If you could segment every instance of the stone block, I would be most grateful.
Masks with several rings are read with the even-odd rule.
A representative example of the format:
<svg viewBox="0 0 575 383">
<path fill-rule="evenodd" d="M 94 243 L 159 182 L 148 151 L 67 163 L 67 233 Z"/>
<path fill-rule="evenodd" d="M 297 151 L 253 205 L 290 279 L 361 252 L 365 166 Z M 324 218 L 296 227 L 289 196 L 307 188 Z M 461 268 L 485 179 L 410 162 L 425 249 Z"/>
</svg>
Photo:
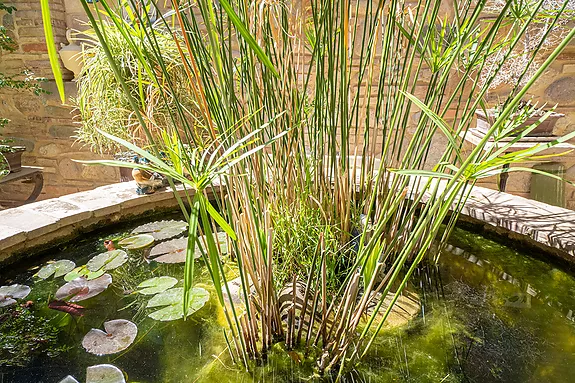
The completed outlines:
<svg viewBox="0 0 575 383">
<path fill-rule="evenodd" d="M 47 46 L 45 43 L 26 43 L 28 44 L 23 44 L 21 45 L 21 49 L 25 52 L 46 52 L 48 51 Z"/>
<path fill-rule="evenodd" d="M 46 115 L 50 117 L 63 118 L 71 118 L 72 116 L 71 112 L 72 108 L 71 107 L 59 106 L 46 106 L 45 111 Z"/>
<path fill-rule="evenodd" d="M 564 64 L 563 69 L 563 73 L 567 74 L 571 74 L 575 73 L 575 64 Z"/>
<path fill-rule="evenodd" d="M 58 167 L 59 171 L 63 178 L 68 179 L 81 179 L 82 177 L 83 165 L 74 161 L 69 158 L 64 158 L 59 161 Z"/>
<path fill-rule="evenodd" d="M 21 19 L 19 20 L 18 21 L 18 25 L 19 27 L 28 26 L 35 26 L 39 24 L 32 19 Z M 38 20 L 39 23 L 42 23 L 40 22 L 42 21 Z"/>
<path fill-rule="evenodd" d="M 68 195 L 59 198 L 60 200 L 68 202 L 93 212 L 93 217 L 97 218 L 119 213 L 122 200 L 118 195 L 111 190 L 106 190 L 101 187 L 84 192 Z"/>
<path fill-rule="evenodd" d="M 15 95 L 15 99 L 14 104 L 17 109 L 24 115 L 32 114 L 36 115 L 42 113 L 42 104 L 40 99 L 32 94 L 20 94 Z"/>
<path fill-rule="evenodd" d="M 64 152 L 69 151 L 69 148 L 63 145 L 61 145 L 53 143 L 49 143 L 40 147 L 38 150 L 39 155 L 43 156 L 44 157 L 56 157 L 60 155 L 60 154 Z"/>
<path fill-rule="evenodd" d="M 13 30 L 14 28 L 14 18 L 12 14 L 5 14 L 2 18 L 2 25 L 8 30 Z"/>
<path fill-rule="evenodd" d="M 81 178 L 91 180 L 99 181 L 103 183 L 114 182 L 119 180 L 119 170 L 113 167 L 105 166 L 88 166 L 84 165 L 81 174 Z"/>
<path fill-rule="evenodd" d="M 28 210 L 22 207 L 8 209 L 0 212 L 0 222 L 15 229 L 19 229 L 27 233 L 25 238 L 30 239 L 35 238 L 59 229 L 61 226 L 58 218 L 41 213 Z"/>
<path fill-rule="evenodd" d="M 42 201 L 22 206 L 22 209 L 46 215 L 58 219 L 61 226 L 69 225 L 73 225 L 91 217 L 92 216 L 92 212 L 83 207 L 78 206 L 69 202 L 63 201 L 59 199 L 50 199 L 48 200 Z"/>
<path fill-rule="evenodd" d="M 42 28 L 32 27 L 20 27 L 22 28 L 18 28 L 18 35 L 21 37 L 35 37 L 40 38 L 44 37 L 44 32 Z"/>
<path fill-rule="evenodd" d="M 4 224 L 0 224 L 0 263 L 3 259 L 3 250 L 13 246 L 18 243 L 25 241 L 26 237 L 26 232 L 22 229 L 16 228 L 12 226 Z"/>
<path fill-rule="evenodd" d="M 68 139 L 75 135 L 78 128 L 78 126 L 70 125 L 54 125 L 49 128 L 49 134 L 54 137 L 57 138 L 64 138 Z"/>
<path fill-rule="evenodd" d="M 545 94 L 549 98 L 551 102 L 561 104 L 568 104 L 575 103 L 575 77 L 565 77 L 557 80 L 547 87 Z"/>
<path fill-rule="evenodd" d="M 39 6 L 37 10 L 21 8 L 19 4 L 17 9 L 14 14 L 16 18 L 23 19 L 42 19 L 42 16 L 41 11 Z"/>
</svg>

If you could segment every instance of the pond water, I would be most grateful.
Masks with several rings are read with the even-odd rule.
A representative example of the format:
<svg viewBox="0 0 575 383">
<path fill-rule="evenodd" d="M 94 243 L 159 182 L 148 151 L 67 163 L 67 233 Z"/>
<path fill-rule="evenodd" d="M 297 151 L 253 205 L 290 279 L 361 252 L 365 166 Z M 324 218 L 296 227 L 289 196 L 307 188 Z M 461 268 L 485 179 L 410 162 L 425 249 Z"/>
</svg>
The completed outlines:
<svg viewBox="0 0 575 383">
<path fill-rule="evenodd" d="M 462 229 L 456 229 L 448 247 L 441 254 L 439 265 L 422 265 L 409 288 L 421 297 L 422 309 L 419 315 L 405 326 L 387 330 L 378 338 L 376 346 L 359 366 L 343 378 L 344 382 L 569 382 L 575 374 L 575 277 L 570 272 L 542 260 L 543 254 L 525 254 Z M 43 280 L 33 276 L 49 260 L 70 259 L 80 266 L 86 264 L 92 257 L 105 251 L 104 240 L 121 238 L 143 222 L 135 222 L 125 226 L 115 226 L 56 249 L 23 265 L 16 265 L 1 271 L 0 286 L 17 283 L 32 287 L 31 293 L 15 305 L 0 308 L 0 383 L 58 383 L 69 374 L 84 383 L 88 366 L 107 363 L 115 365 L 127 375 L 127 382 L 302 382 L 321 380 L 311 377 L 310 365 L 298 365 L 299 359 L 288 356 L 278 344 L 271 352 L 267 363 L 248 374 L 230 363 L 222 333 L 223 317 L 215 299 L 205 267 L 196 267 L 198 285 L 211 293 L 210 301 L 186 320 L 157 321 L 147 316 L 158 309 L 145 308 L 151 296 L 136 293 L 138 284 L 152 277 L 171 276 L 182 279 L 183 265 L 146 262 L 138 251 L 129 252 L 130 259 L 121 266 L 108 272 L 113 278 L 113 284 L 101 294 L 77 303 L 85 307 L 84 316 L 78 317 L 48 308 L 58 288 L 67 283 L 60 277 Z M 137 324 L 138 334 L 134 343 L 125 350 L 111 355 L 99 356 L 85 352 L 81 341 L 90 328 L 103 329 L 103 322 L 113 319 L 127 319 Z M 234 277 L 234 270 L 230 267 L 228 277 Z"/>
</svg>

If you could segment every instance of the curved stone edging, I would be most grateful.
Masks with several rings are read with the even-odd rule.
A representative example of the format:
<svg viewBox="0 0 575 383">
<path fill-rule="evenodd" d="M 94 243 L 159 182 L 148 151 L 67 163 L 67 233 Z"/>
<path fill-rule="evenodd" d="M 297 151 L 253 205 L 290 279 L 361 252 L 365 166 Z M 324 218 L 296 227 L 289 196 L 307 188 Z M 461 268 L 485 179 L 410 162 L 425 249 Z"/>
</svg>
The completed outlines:
<svg viewBox="0 0 575 383">
<path fill-rule="evenodd" d="M 0 263 L 10 263 L 22 257 L 18 255 L 27 256 L 27 252 L 46 248 L 73 238 L 82 233 L 88 232 L 109 224 L 127 220 L 136 216 L 174 208 L 178 205 L 171 188 L 148 195 L 136 195 L 134 182 L 122 182 L 96 188 L 92 190 L 67 195 L 57 198 L 45 200 L 2 211 L 0 211 Z M 178 185 L 179 194 L 184 197 L 183 187 Z"/>
<path fill-rule="evenodd" d="M 124 182 L 105 186 L 87 191 L 25 205 L 17 208 L 0 211 L 0 263 L 7 263 L 19 259 L 19 255 L 68 240 L 81 233 L 85 233 L 105 225 L 125 220 L 146 213 L 174 208 L 178 205 L 170 188 L 150 195 L 139 196 L 135 194 L 134 182 Z M 482 225 L 488 229 L 559 256 L 567 261 L 575 263 L 575 212 L 524 198 L 475 186 L 462 212 L 462 220 Z M 182 186 L 179 186 L 180 195 L 184 195 Z"/>
</svg>

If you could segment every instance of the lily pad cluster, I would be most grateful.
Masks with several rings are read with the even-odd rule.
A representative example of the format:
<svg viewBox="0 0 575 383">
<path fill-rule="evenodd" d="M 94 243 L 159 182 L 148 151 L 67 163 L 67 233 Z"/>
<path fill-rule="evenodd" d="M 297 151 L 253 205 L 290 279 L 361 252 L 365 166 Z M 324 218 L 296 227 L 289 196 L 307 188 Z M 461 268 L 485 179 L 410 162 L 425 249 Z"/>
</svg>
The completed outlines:
<svg viewBox="0 0 575 383">
<path fill-rule="evenodd" d="M 86 383 L 126 383 L 126 381 L 123 373 L 120 369 L 113 365 L 109 364 L 101 364 L 88 367 L 86 371 Z M 80 382 L 70 375 L 68 375 L 58 383 L 78 383 Z"/>
<path fill-rule="evenodd" d="M 16 299 L 21 299 L 27 297 L 31 290 L 29 286 L 18 284 L 14 284 L 9 286 L 0 286 L 0 307 L 4 307 L 12 305 L 16 303 Z"/>
<path fill-rule="evenodd" d="M 117 268 L 123 265 L 129 258 L 126 252 L 122 250 L 111 250 L 94 256 L 87 264 L 73 269 L 64 276 L 65 281 L 69 282 L 83 276 L 88 280 L 98 278 L 106 272 Z"/>
<path fill-rule="evenodd" d="M 55 262 L 51 262 L 47 264 L 39 270 L 40 271 L 34 275 L 39 278 L 44 280 L 52 277 L 57 278 L 65 275 L 72 271 L 77 265 L 72 261 L 63 259 L 65 260 L 60 260 Z"/>
<path fill-rule="evenodd" d="M 132 235 L 118 242 L 119 245 L 124 248 L 130 250 L 136 250 L 143 249 L 150 246 L 155 242 L 159 242 L 179 236 L 186 230 L 188 225 L 185 221 L 166 220 L 164 221 L 160 221 L 148 223 L 137 227 L 132 231 Z M 172 261 L 167 263 L 178 263 L 173 261 Z M 176 259 L 173 256 L 172 259 Z"/>
</svg>

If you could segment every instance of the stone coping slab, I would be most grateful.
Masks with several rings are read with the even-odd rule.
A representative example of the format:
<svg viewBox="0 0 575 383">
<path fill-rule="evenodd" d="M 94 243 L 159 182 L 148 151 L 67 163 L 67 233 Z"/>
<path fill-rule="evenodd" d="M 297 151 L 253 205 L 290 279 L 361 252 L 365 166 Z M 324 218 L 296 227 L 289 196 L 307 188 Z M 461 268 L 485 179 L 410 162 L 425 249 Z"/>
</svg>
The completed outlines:
<svg viewBox="0 0 575 383">
<path fill-rule="evenodd" d="M 46 200 L 11 209 L 0 211 L 0 264 L 10 263 L 39 251 L 69 240 L 82 233 L 88 232 L 109 224 L 131 219 L 143 214 L 177 208 L 177 201 L 170 187 L 150 195 L 136 195 L 134 182 L 124 182 L 100 187 L 92 190 L 68 195 L 58 198 Z M 556 255 L 575 264 L 575 212 L 524 198 L 476 186 L 473 190 L 462 211 L 461 220 L 475 224 L 535 247 Z M 184 196 L 183 186 L 179 185 L 177 189 L 180 195 Z"/>
<path fill-rule="evenodd" d="M 178 204 L 170 187 L 149 195 L 137 195 L 134 182 L 123 182 L 104 186 L 95 189 L 37 202 L 10 209 L 0 211 L 0 264 L 13 262 L 17 260 L 71 239 L 79 235 L 110 224 L 128 220 L 142 214 L 150 214 L 164 210 L 173 210 Z M 185 196 L 183 185 L 177 185 L 177 190 L 181 197 Z"/>
</svg>

